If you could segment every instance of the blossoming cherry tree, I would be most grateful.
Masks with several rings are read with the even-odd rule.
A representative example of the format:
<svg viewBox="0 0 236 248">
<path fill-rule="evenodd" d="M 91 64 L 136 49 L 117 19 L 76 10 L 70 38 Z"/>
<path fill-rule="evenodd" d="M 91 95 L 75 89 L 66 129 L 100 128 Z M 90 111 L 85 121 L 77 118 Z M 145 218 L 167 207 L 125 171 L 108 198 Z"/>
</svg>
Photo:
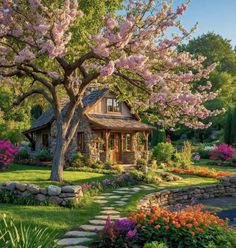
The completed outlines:
<svg viewBox="0 0 236 248">
<path fill-rule="evenodd" d="M 0 4 L 0 73 L 3 82 L 7 82 L 16 89 L 24 81 L 27 85 L 24 92 L 20 94 L 15 104 L 19 104 L 28 97 L 37 94 L 43 96 L 51 105 L 54 111 L 57 131 L 57 137 L 51 174 L 51 180 L 63 181 L 64 157 L 68 147 L 76 132 L 83 109 L 82 99 L 87 88 L 91 85 L 99 87 L 119 87 L 121 96 L 125 96 L 131 87 L 133 109 L 150 109 L 159 124 L 173 127 L 178 123 L 193 128 L 205 128 L 211 124 L 203 124 L 203 120 L 220 112 L 207 110 L 204 106 L 205 102 L 216 97 L 216 93 L 210 92 L 211 84 L 207 80 L 209 73 L 214 69 L 215 64 L 203 69 L 203 57 L 194 58 L 189 54 L 184 52 L 178 53 L 176 48 L 189 34 L 181 25 L 178 19 L 187 8 L 188 2 L 174 10 L 169 3 L 150 0 L 128 1 L 125 12 L 116 16 L 108 15 L 104 17 L 104 25 L 97 34 L 89 34 L 86 45 L 79 52 L 73 41 L 73 35 L 77 32 L 76 25 L 83 17 L 76 0 L 61 0 L 51 6 L 48 1 L 33 0 L 21 1 L 3 0 Z M 60 100 L 62 90 L 68 97 L 68 108 L 66 113 L 62 114 Z M 165 38 L 165 32 L 169 27 L 177 28 L 180 32 L 169 39 Z M 206 83 L 197 88 L 193 87 L 193 83 L 203 78 L 206 79 Z"/>
</svg>

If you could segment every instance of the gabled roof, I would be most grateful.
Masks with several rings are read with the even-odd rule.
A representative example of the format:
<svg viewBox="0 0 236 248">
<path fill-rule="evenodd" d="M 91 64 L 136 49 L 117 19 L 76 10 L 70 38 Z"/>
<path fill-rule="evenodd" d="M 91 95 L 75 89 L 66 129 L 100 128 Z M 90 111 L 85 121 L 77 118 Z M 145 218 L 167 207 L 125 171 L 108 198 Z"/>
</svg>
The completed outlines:
<svg viewBox="0 0 236 248">
<path fill-rule="evenodd" d="M 32 125 L 30 129 L 23 132 L 24 134 L 41 129 L 47 127 L 53 122 L 54 118 L 54 113 L 52 108 L 50 108 L 50 109 L 42 114 Z M 83 104 L 84 108 L 86 108 L 92 105 L 100 99 L 108 90 L 108 89 L 104 88 L 106 89 L 96 90 L 93 91 L 88 95 L 85 94 L 83 100 Z M 68 102 L 67 97 L 60 102 L 61 106 L 64 109 L 61 111 L 65 110 L 66 105 Z"/>
</svg>

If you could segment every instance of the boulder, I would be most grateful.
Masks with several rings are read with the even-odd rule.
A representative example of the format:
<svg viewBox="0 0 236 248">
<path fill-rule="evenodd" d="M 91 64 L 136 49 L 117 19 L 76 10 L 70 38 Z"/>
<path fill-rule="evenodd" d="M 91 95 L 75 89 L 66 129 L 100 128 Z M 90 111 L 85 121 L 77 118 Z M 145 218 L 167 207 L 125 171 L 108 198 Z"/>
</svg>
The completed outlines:
<svg viewBox="0 0 236 248">
<path fill-rule="evenodd" d="M 27 184 L 17 182 L 15 186 L 15 188 L 21 191 L 25 191 L 27 187 Z"/>
<path fill-rule="evenodd" d="M 49 200 L 49 202 L 55 205 L 60 205 L 63 201 L 63 199 L 57 196 L 50 196 L 48 200 Z"/>
<path fill-rule="evenodd" d="M 41 193 L 40 192 L 40 187 L 36 185 L 30 184 L 27 186 L 27 189 L 30 193 L 35 194 Z"/>
<path fill-rule="evenodd" d="M 76 186 L 72 186 L 68 185 L 63 187 L 62 188 L 62 192 L 65 193 L 76 193 L 80 191 L 82 191 L 82 187 L 78 185 Z"/>
<path fill-rule="evenodd" d="M 47 199 L 45 195 L 43 194 L 37 194 L 35 198 L 37 200 L 41 201 L 45 201 Z"/>
<path fill-rule="evenodd" d="M 41 194 L 47 195 L 47 188 L 41 188 L 40 190 Z"/>
<path fill-rule="evenodd" d="M 51 196 L 58 196 L 61 192 L 61 188 L 57 186 L 53 185 L 49 185 L 51 186 L 48 186 L 48 195 Z"/>
<path fill-rule="evenodd" d="M 7 182 L 6 185 L 6 189 L 11 190 L 11 191 L 15 190 L 16 184 L 16 182 Z"/>
</svg>

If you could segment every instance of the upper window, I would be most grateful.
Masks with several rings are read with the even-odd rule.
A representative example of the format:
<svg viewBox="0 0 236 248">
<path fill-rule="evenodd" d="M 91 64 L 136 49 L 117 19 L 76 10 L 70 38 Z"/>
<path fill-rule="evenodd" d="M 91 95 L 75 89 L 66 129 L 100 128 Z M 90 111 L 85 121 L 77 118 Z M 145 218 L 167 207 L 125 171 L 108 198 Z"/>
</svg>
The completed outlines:
<svg viewBox="0 0 236 248">
<path fill-rule="evenodd" d="M 120 102 L 116 99 L 112 98 L 107 98 L 107 112 L 121 112 L 121 106 Z"/>
</svg>

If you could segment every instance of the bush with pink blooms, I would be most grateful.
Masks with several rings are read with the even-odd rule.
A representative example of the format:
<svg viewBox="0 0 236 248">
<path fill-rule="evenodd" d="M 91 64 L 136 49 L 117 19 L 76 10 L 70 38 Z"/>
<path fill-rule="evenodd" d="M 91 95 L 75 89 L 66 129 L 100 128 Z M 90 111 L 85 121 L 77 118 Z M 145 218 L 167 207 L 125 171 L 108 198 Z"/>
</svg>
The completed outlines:
<svg viewBox="0 0 236 248">
<path fill-rule="evenodd" d="M 18 148 L 13 145 L 9 140 L 0 140 L 0 169 L 4 168 L 6 166 L 10 163 L 13 162 L 16 155 L 18 151 Z"/>
<path fill-rule="evenodd" d="M 210 159 L 215 160 L 229 161 L 230 160 L 233 158 L 235 151 L 235 149 L 231 146 L 227 144 L 222 143 L 224 144 L 219 144 L 216 148 L 212 150 L 211 154 Z"/>
</svg>

